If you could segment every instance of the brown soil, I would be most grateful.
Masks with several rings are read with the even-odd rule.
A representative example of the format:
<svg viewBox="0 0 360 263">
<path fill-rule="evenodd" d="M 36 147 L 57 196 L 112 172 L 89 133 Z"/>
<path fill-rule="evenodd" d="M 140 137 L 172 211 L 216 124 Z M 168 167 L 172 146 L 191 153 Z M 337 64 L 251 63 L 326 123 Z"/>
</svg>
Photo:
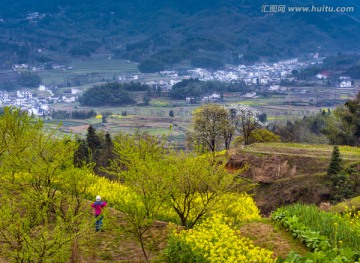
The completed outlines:
<svg viewBox="0 0 360 263">
<path fill-rule="evenodd" d="M 298 202 L 306 203 L 319 204 L 328 200 L 330 191 L 329 185 L 326 181 L 325 176 L 329 160 L 326 158 L 319 158 L 315 155 L 310 157 L 308 152 L 303 149 L 289 149 L 293 151 L 288 155 L 284 153 L 274 152 L 269 148 L 267 152 L 256 152 L 256 149 L 250 152 L 240 148 L 229 151 L 229 159 L 227 167 L 230 172 L 237 173 L 242 177 L 250 179 L 258 185 L 253 192 L 255 200 L 263 215 L 269 215 L 272 211 L 281 206 Z"/>
<path fill-rule="evenodd" d="M 245 168 L 245 171 L 241 173 L 241 176 L 251 179 L 257 183 L 271 183 L 282 178 L 289 178 L 304 174 L 311 174 L 322 173 L 326 171 L 328 160 L 320 159 L 312 157 L 273 154 L 253 153 L 238 151 L 233 151 L 229 153 L 230 157 L 227 166 L 230 171 L 234 171 Z"/>
<path fill-rule="evenodd" d="M 121 226 L 126 226 L 122 213 L 110 208 L 110 212 L 108 218 L 104 218 L 104 232 L 93 232 L 93 236 L 88 238 L 90 240 L 94 240 L 94 244 L 86 244 L 80 249 L 81 259 L 81 263 L 92 263 L 119 262 L 126 263 L 145 262 L 145 259 L 139 243 L 134 240 L 127 232 L 121 229 Z M 160 254 L 161 250 L 165 249 L 167 234 L 167 223 L 161 222 L 156 222 L 149 232 L 149 233 L 157 242 L 156 244 L 152 244 L 153 248 L 152 252 L 150 254 L 150 259 L 153 259 Z"/>
</svg>

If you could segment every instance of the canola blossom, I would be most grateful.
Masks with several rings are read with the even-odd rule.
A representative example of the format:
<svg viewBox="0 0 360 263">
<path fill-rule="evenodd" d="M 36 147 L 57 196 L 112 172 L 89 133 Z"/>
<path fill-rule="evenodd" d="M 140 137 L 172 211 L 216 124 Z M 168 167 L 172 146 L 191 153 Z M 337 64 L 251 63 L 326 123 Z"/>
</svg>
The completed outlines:
<svg viewBox="0 0 360 263">
<path fill-rule="evenodd" d="M 250 262 L 274 262 L 273 252 L 254 246 L 251 240 L 240 236 L 240 232 L 229 227 L 239 222 L 260 219 L 259 211 L 250 195 L 243 194 L 231 193 L 226 193 L 217 197 L 212 206 L 207 216 L 202 223 L 195 225 L 194 229 L 187 230 L 183 230 L 179 232 L 173 231 L 170 235 L 168 245 L 167 254 L 169 258 L 169 262 L 179 263 L 184 262 L 208 262 L 212 263 L 233 262 Z M 101 195 L 112 206 L 120 211 L 123 211 L 124 206 L 131 206 L 138 207 L 142 206 L 141 199 L 128 187 L 119 183 L 102 177 L 98 177 L 94 175 L 88 175 L 93 178 L 93 183 L 87 189 L 87 196 L 92 199 L 96 195 Z M 176 214 L 169 204 L 165 204 L 158 213 L 159 219 L 165 220 L 177 223 L 178 219 Z"/>
<path fill-rule="evenodd" d="M 122 211 L 120 204 L 124 204 L 125 203 L 129 205 L 134 204 L 139 202 L 137 197 L 135 193 L 130 190 L 127 186 L 125 186 L 118 182 L 109 180 L 109 179 L 103 177 L 99 177 L 95 175 L 88 175 L 94 177 L 95 179 L 94 183 L 88 187 L 87 192 L 87 197 L 92 200 L 94 196 L 99 195 L 105 200 L 109 202 L 111 206 L 118 210 Z"/>
<path fill-rule="evenodd" d="M 242 222 L 257 220 L 261 218 L 259 210 L 254 201 L 252 197 L 245 193 L 241 194 L 235 193 L 224 193 L 216 200 L 214 202 L 213 208 L 214 214 L 220 214 L 226 217 L 228 223 L 233 225 Z"/>
<path fill-rule="evenodd" d="M 354 206 L 350 209 L 347 205 L 345 208 L 345 212 L 343 213 L 342 218 L 343 218 L 349 222 L 353 229 L 359 232 L 359 236 L 360 234 L 360 211 L 356 211 L 355 207 Z"/>
<path fill-rule="evenodd" d="M 212 213 L 223 215 L 227 219 L 230 224 L 235 224 L 239 222 L 249 221 L 253 220 L 260 219 L 260 215 L 259 210 L 251 197 L 246 194 L 230 193 L 226 193 L 216 198 L 211 209 Z M 121 211 L 123 210 L 120 204 L 124 204 L 124 202 L 130 205 L 133 204 L 139 206 L 139 199 L 136 193 L 132 192 L 130 188 L 118 182 L 94 175 L 86 175 L 93 178 L 93 184 L 90 185 L 87 190 L 87 198 L 92 199 L 94 196 L 99 195 L 109 202 L 111 206 Z M 176 223 L 178 223 L 178 217 L 174 210 L 170 206 L 169 204 L 165 204 L 158 213 L 159 219 Z M 198 203 L 203 202 L 199 196 Z"/>
<path fill-rule="evenodd" d="M 167 252 L 168 262 L 189 262 L 230 263 L 245 263 L 256 262 L 261 263 L 274 262 L 273 252 L 253 245 L 252 241 L 246 238 L 240 236 L 240 232 L 232 229 L 226 222 L 223 216 L 215 215 L 207 219 L 202 224 L 196 225 L 194 229 L 187 230 L 183 230 L 179 232 L 173 231 L 170 237 Z"/>
</svg>

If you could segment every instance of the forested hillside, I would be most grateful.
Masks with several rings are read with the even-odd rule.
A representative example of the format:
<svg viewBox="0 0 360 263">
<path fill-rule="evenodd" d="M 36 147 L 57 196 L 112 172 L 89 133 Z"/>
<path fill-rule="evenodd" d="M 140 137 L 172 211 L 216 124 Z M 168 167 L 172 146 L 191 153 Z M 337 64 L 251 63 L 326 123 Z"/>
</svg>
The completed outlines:
<svg viewBox="0 0 360 263">
<path fill-rule="evenodd" d="M 214 68 L 220 67 L 225 63 L 253 62 L 259 59 L 273 60 L 282 57 L 290 57 L 301 53 L 316 52 L 338 52 L 340 47 L 347 50 L 354 50 L 359 39 L 359 4 L 355 1 L 331 1 L 328 6 L 347 6 L 354 7 L 355 12 L 343 13 L 290 13 L 261 13 L 263 1 L 226 1 L 120 1 L 49 1 L 39 0 L 30 2 L 17 0 L 4 2 L 0 11 L 1 25 L 0 54 L 3 61 L 8 63 L 32 61 L 61 60 L 58 54 L 85 57 L 98 53 L 110 53 L 119 58 L 124 58 L 154 66 L 169 68 L 183 60 L 189 60 L 193 66 L 209 65 Z M 286 2 L 286 6 L 304 6 L 313 4 L 323 6 L 324 2 L 315 3 L 311 1 L 293 1 Z M 44 56 L 35 53 L 39 49 L 52 51 Z M 269 4 L 284 4 L 278 0 Z"/>
</svg>

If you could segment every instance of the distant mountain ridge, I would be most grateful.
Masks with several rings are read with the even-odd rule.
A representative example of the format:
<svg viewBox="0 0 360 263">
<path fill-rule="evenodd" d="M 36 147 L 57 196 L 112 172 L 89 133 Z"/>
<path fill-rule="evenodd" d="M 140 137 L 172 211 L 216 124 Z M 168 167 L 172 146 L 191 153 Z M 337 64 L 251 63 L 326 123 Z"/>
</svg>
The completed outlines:
<svg viewBox="0 0 360 263">
<path fill-rule="evenodd" d="M 210 63 L 203 58 L 211 58 L 214 65 L 225 63 L 252 62 L 262 58 L 272 60 L 282 57 L 291 57 L 300 53 L 323 52 L 357 51 L 360 38 L 360 3 L 354 0 L 308 1 L 292 0 L 288 1 L 272 0 L 268 1 L 252 0 L 204 1 L 196 0 L 170 1 L 150 0 L 146 1 L 132 0 L 124 0 L 120 1 L 106 0 L 95 1 L 91 0 L 35 0 L 31 1 L 23 0 L 3 0 L 0 16 L 3 20 L 0 24 L 1 35 L 0 40 L 0 59 L 11 60 L 10 54 L 4 55 L 6 47 L 1 48 L 1 43 L 17 45 L 16 52 L 22 46 L 28 46 L 30 59 L 32 49 L 48 49 L 59 54 L 70 54 L 74 56 L 88 56 L 99 51 L 113 53 L 118 57 L 139 61 L 151 59 L 158 63 L 163 63 L 165 67 L 171 67 L 183 60 L 196 59 L 205 63 Z M 354 6 L 354 13 L 261 13 L 262 5 L 277 5 L 279 4 L 290 6 L 324 5 L 333 6 Z M 35 11 L 46 16 L 30 20 L 27 15 Z"/>
</svg>

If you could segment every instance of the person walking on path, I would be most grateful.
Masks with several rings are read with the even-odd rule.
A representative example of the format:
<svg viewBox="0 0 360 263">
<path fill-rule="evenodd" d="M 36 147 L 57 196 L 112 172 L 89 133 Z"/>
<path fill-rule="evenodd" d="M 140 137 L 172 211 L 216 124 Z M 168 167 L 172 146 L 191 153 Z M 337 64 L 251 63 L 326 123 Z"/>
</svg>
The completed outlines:
<svg viewBox="0 0 360 263">
<path fill-rule="evenodd" d="M 96 221 L 95 222 L 95 226 L 96 232 L 100 231 L 104 231 L 102 230 L 103 220 L 103 216 L 102 212 L 103 208 L 107 206 L 107 203 L 103 201 L 101 201 L 101 197 L 99 195 L 97 196 L 96 197 L 96 201 L 90 205 L 92 206 L 90 207 L 94 208 L 95 212 L 95 217 Z"/>
</svg>

